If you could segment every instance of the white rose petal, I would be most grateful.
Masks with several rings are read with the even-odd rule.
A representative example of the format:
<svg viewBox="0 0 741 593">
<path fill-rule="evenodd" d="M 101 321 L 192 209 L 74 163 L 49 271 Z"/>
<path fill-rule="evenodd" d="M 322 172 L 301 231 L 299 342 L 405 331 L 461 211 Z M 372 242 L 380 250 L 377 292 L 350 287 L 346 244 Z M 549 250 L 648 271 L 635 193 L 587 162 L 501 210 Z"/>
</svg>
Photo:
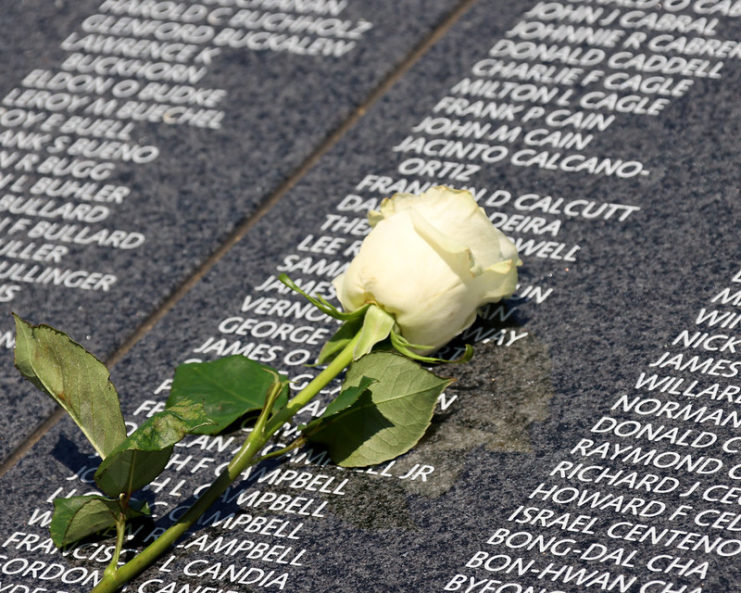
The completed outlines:
<svg viewBox="0 0 741 593">
<path fill-rule="evenodd" d="M 334 280 L 334 286 L 344 310 L 353 311 L 368 303 L 375 303 L 394 316 L 402 335 L 411 343 L 426 346 L 419 353 L 433 352 L 473 323 L 479 305 L 507 298 L 514 292 L 517 281 L 517 267 L 520 263 L 515 247 L 490 221 L 469 192 L 437 186 L 420 195 L 397 194 L 381 203 L 380 211 L 368 213 L 372 229 L 345 273 Z"/>
</svg>

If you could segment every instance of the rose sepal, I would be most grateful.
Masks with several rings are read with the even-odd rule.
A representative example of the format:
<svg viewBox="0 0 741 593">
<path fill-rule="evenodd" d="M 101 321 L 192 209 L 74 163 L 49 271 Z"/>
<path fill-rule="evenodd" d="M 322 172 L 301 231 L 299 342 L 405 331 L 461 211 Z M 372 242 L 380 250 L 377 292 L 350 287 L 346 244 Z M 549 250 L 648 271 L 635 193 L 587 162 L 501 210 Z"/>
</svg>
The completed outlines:
<svg viewBox="0 0 741 593">
<path fill-rule="evenodd" d="M 365 307 L 363 317 L 346 321 L 324 346 L 320 352 L 317 361 L 318 365 L 325 364 L 332 360 L 354 337 L 359 336 L 353 351 L 353 360 L 357 360 L 363 356 L 370 353 L 375 345 L 388 339 L 396 325 L 394 318 L 378 306 L 374 304 L 370 304 Z"/>
<path fill-rule="evenodd" d="M 359 318 L 345 321 L 330 339 L 323 346 L 318 356 L 316 364 L 310 366 L 317 366 L 327 364 L 333 360 L 358 334 L 362 327 L 363 323 L 363 319 Z"/>
<path fill-rule="evenodd" d="M 367 305 L 351 312 L 345 312 L 338 309 L 322 297 L 315 297 L 307 293 L 302 289 L 283 272 L 278 278 L 282 283 L 292 290 L 305 298 L 321 311 L 332 318 L 343 321 L 359 319 L 364 315 L 369 305 Z"/>
<path fill-rule="evenodd" d="M 398 352 L 409 358 L 423 363 L 434 364 L 444 363 L 449 364 L 458 364 L 467 362 L 472 358 L 474 351 L 473 347 L 469 344 L 465 344 L 465 348 L 464 352 L 459 358 L 451 360 L 417 354 L 414 350 L 428 350 L 429 346 L 413 344 L 396 331 L 392 330 L 390 334 L 390 340 L 393 347 Z"/>
<path fill-rule="evenodd" d="M 353 354 L 353 360 L 357 360 L 363 356 L 370 353 L 375 345 L 387 339 L 393 332 L 396 325 L 394 317 L 375 304 L 371 304 L 367 309 L 363 319 L 363 324 L 360 330 L 360 337 L 355 347 Z"/>
</svg>

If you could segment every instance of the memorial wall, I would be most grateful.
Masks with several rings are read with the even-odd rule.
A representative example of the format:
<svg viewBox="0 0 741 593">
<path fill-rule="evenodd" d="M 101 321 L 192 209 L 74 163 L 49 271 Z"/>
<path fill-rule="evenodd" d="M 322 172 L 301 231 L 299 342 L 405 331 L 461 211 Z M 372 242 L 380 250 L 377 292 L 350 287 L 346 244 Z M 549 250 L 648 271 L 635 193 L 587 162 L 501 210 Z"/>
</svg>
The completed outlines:
<svg viewBox="0 0 741 593">
<path fill-rule="evenodd" d="M 198 3 L 111 1 L 93 4 L 13 7 L 13 44 L 3 43 L 0 119 L 0 280 L 7 310 L 61 328 L 105 359 L 123 343 L 236 232 L 239 236 L 111 369 L 131 429 L 163 407 L 176 365 L 239 353 L 280 368 L 301 386 L 318 372 L 310 365 L 336 326 L 276 279 L 284 272 L 309 293 L 333 299 L 332 279 L 343 271 L 369 229 L 365 214 L 394 192 L 418 193 L 439 184 L 469 189 L 495 225 L 515 241 L 523 262 L 515 296 L 483 309 L 477 322 L 441 351 L 453 359 L 474 343 L 473 361 L 437 369 L 456 380 L 440 397 L 431 429 L 414 451 L 379 466 L 350 471 L 333 465 L 322 449 L 308 446 L 248 470 L 166 557 L 127 587 L 142 593 L 187 593 L 265 591 L 528 593 L 724 593 L 741 589 L 741 422 L 736 407 L 741 400 L 741 247 L 738 241 L 741 5 L 728 0 L 669 0 L 406 2 L 224 0 Z M 0 591 L 68 593 L 92 589 L 110 560 L 114 544 L 100 539 L 58 551 L 47 536 L 54 497 L 94 491 L 95 455 L 66 418 L 53 427 L 0 477 L 4 504 L 0 527 Z M 217 475 L 244 438 L 245 428 L 217 436 L 190 437 L 178 445 L 168 468 L 144 493 L 155 517 L 131 530 L 125 547 L 132 552 L 161 533 Z M 11 320 L 5 318 L 2 452 L 12 452 L 54 408 L 13 374 Z M 320 414 L 338 385 L 297 416 L 301 424 Z M 330 142 L 325 140 L 363 104 L 365 115 Z M 286 425 L 278 440 L 287 445 L 297 429 Z M 374 92 L 390 75 L 396 81 L 375 100 Z M 54 30 L 51 50 L 36 31 Z"/>
<path fill-rule="evenodd" d="M 7 26 L 19 23 L 4 53 L 0 122 L 2 261 L 0 296 L 7 310 L 64 328 L 105 359 L 253 215 L 352 114 L 454 7 L 452 0 L 421 3 L 327 2 L 292 3 L 232 2 L 176 3 L 169 2 L 23 3 L 8 9 Z M 21 403 L 9 385 L 4 405 L 14 411 L 3 419 L 0 452 L 7 456 L 51 408 L 46 402 Z M 5 346 L 12 347 L 13 322 L 7 315 L 0 332 Z M 33 414 L 10 433 L 8 420 L 28 411 L 33 406 Z M 402 32 L 395 23 L 407 23 Z"/>
</svg>

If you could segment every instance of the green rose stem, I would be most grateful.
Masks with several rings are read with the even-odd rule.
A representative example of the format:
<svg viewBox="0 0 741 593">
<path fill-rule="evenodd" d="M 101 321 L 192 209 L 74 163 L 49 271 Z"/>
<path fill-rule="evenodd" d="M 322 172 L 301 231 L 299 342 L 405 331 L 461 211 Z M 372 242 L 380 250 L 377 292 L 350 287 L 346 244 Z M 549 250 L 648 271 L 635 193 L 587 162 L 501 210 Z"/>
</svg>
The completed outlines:
<svg viewBox="0 0 741 593">
<path fill-rule="evenodd" d="M 111 561 L 104 572 L 104 577 L 114 578 L 118 565 L 120 554 L 123 548 L 125 535 L 125 517 L 122 512 L 116 519 L 116 544 Z"/>
<path fill-rule="evenodd" d="M 107 567 L 99 584 L 93 589 L 91 593 L 112 593 L 147 568 L 160 556 L 168 550 L 225 491 L 229 485 L 237 479 L 244 470 L 272 454 L 261 457 L 255 457 L 274 434 L 352 362 L 354 349 L 360 337 L 359 332 L 330 363 L 324 370 L 320 373 L 282 408 L 272 418 L 268 419 L 275 399 L 280 389 L 279 384 L 268 397 L 260 415 L 249 435 L 240 449 L 222 473 L 180 519 L 130 561 L 115 569 L 120 548 L 123 543 L 122 530 L 118 530 L 117 545 L 114 561 Z"/>
</svg>

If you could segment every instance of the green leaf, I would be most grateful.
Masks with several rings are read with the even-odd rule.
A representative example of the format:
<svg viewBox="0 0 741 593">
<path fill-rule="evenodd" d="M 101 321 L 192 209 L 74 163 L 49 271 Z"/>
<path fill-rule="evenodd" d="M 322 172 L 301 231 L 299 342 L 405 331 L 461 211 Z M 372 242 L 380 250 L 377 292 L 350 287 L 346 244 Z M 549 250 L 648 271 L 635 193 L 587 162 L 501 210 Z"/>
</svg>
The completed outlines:
<svg viewBox="0 0 741 593">
<path fill-rule="evenodd" d="M 86 495 L 67 498 L 54 498 L 54 504 L 55 508 L 50 525 L 50 532 L 52 540 L 57 547 L 63 547 L 95 533 L 115 526 L 117 518 L 121 512 L 118 501 L 95 495 Z M 150 511 L 146 504 L 131 501 L 126 513 L 127 519 L 149 515 Z"/>
<path fill-rule="evenodd" d="M 341 466 L 350 467 L 373 465 L 395 458 L 412 448 L 424 434 L 430 422 L 439 395 L 453 380 L 438 377 L 408 359 L 395 354 L 382 352 L 370 354 L 353 363 L 347 374 L 343 389 L 363 388 L 361 394 L 349 404 L 326 419 L 308 435 L 309 439 L 326 445 L 333 460 Z"/>
<path fill-rule="evenodd" d="M 356 318 L 344 322 L 339 329 L 329 340 L 323 347 L 317 359 L 317 364 L 327 364 L 336 357 L 355 336 L 359 332 L 363 325 L 363 318 Z"/>
<path fill-rule="evenodd" d="M 179 403 L 150 417 L 134 432 L 115 449 L 108 456 L 100 465 L 94 476 L 98 487 L 109 496 L 116 497 L 122 493 L 128 495 L 148 484 L 164 470 L 172 453 L 174 444 L 180 441 L 187 434 L 205 425 L 210 424 L 201 404 L 187 403 Z"/>
<path fill-rule="evenodd" d="M 23 376 L 47 393 L 65 409 L 80 428 L 100 456 L 104 458 L 120 443 L 126 438 L 126 431 L 117 393 L 105 365 L 63 333 L 45 325 L 33 326 L 15 315 L 16 328 L 15 364 Z"/>
<path fill-rule="evenodd" d="M 362 377 L 358 385 L 344 388 L 339 394 L 326 408 L 320 416 L 301 428 L 307 436 L 311 435 L 317 428 L 321 426 L 330 418 L 346 409 L 355 403 L 360 397 L 376 380 L 366 377 Z"/>
<path fill-rule="evenodd" d="M 345 384 L 339 395 L 329 404 L 320 418 L 329 418 L 347 409 L 357 401 L 363 393 L 367 391 L 377 380 L 364 376 L 359 378 L 358 385 L 349 385 Z"/>
<path fill-rule="evenodd" d="M 247 413 L 261 410 L 268 395 L 276 383 L 282 384 L 281 391 L 273 408 L 274 412 L 284 406 L 288 399 L 289 388 L 287 378 L 268 366 L 261 364 L 239 355 L 235 355 L 208 362 L 182 364 L 176 370 L 173 383 L 167 403 L 168 408 L 182 402 L 198 402 L 203 403 L 206 415 L 213 423 L 193 431 L 200 434 L 216 434 Z"/>
</svg>

